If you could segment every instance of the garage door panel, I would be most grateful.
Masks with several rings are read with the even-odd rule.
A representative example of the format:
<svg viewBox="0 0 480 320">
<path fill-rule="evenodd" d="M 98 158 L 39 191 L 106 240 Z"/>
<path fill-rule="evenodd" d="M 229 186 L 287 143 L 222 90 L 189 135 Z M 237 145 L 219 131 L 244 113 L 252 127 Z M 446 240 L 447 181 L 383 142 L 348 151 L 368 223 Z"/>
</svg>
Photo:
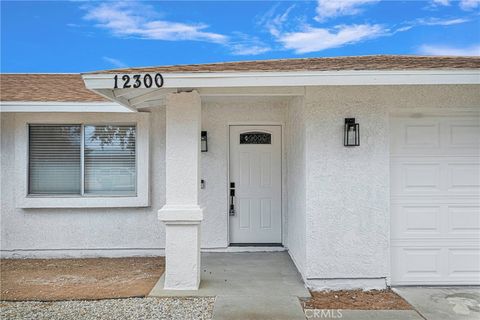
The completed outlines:
<svg viewBox="0 0 480 320">
<path fill-rule="evenodd" d="M 438 123 L 434 121 L 428 121 L 420 119 L 405 119 L 405 121 L 401 123 L 392 123 L 391 126 L 392 133 L 391 146 L 391 150 L 393 154 L 398 154 L 413 153 L 419 149 L 434 151 L 440 149 L 440 127 Z"/>
<path fill-rule="evenodd" d="M 425 155 L 444 155 L 454 151 L 458 155 L 473 156 L 477 156 L 480 149 L 480 120 L 476 119 L 469 119 L 457 117 L 430 117 L 429 119 L 423 118 L 402 118 L 401 122 L 391 123 L 391 155 L 397 155 L 418 154 L 419 152 Z"/>
<path fill-rule="evenodd" d="M 392 206 L 392 224 L 396 226 L 392 231 L 391 238 L 395 239 L 438 236 L 441 232 L 441 206 L 421 205 L 406 205 L 404 206 Z"/>
<path fill-rule="evenodd" d="M 392 164 L 391 176 L 392 180 L 391 188 L 392 195 L 416 194 L 416 193 L 420 192 L 432 194 L 440 194 L 442 190 L 441 182 L 442 178 L 441 162 L 437 161 L 434 159 L 419 161 L 417 159 L 409 157 L 411 158 L 396 158 L 391 160 Z"/>
<path fill-rule="evenodd" d="M 466 120 L 464 121 L 451 121 L 448 125 L 448 129 L 449 139 L 446 140 L 447 144 L 447 147 L 454 148 L 462 148 L 469 149 L 470 152 L 478 151 L 480 147 L 480 126 L 479 121 L 475 120 Z"/>
<path fill-rule="evenodd" d="M 436 162 L 424 163 L 407 163 L 402 164 L 401 168 L 402 168 L 403 183 L 402 184 L 402 192 L 416 192 L 420 191 L 437 192 L 441 192 L 440 180 L 441 182 L 441 167 L 440 163 Z"/>
<path fill-rule="evenodd" d="M 480 250 L 475 248 L 468 249 L 464 248 L 448 248 L 448 261 L 449 265 L 448 270 L 448 276 L 451 277 L 468 279 L 471 278 L 475 278 L 480 279 Z"/>
<path fill-rule="evenodd" d="M 474 238 L 480 238 L 480 206 L 476 205 L 470 206 L 464 206 L 452 205 L 448 207 L 448 231 L 451 235 L 455 236 L 468 235 Z"/>
<path fill-rule="evenodd" d="M 442 253 L 442 248 L 418 248 L 400 247 L 398 248 L 392 248 L 392 282 L 398 283 L 398 284 L 412 281 L 416 282 L 425 279 L 434 279 L 436 280 L 441 279 L 442 275 L 441 265 Z"/>
<path fill-rule="evenodd" d="M 441 203 L 436 205 L 428 204 L 411 204 L 402 204 L 404 205 L 393 204 L 391 207 L 391 236 L 392 240 L 408 239 L 415 238 L 422 238 L 467 239 L 480 239 L 480 205 L 449 204 Z M 460 199 L 459 203 L 463 203 Z"/>
<path fill-rule="evenodd" d="M 419 122 L 415 121 L 414 123 L 408 123 L 402 128 L 404 132 L 402 144 L 403 144 L 403 147 L 412 148 L 438 148 L 440 145 L 440 129 L 438 124 L 434 122 Z"/>
<path fill-rule="evenodd" d="M 411 247 L 396 247 L 392 248 L 392 283 L 400 285 L 407 284 L 480 284 L 480 250 L 477 248 L 466 248 L 460 247 L 456 248 L 440 247 L 413 246 Z"/>
<path fill-rule="evenodd" d="M 478 196 L 480 189 L 480 162 L 468 162 L 468 158 L 465 162 L 456 162 L 458 163 L 451 162 L 447 163 L 447 169 L 448 183 L 447 187 L 448 191 L 457 192 L 467 192 Z"/>
<path fill-rule="evenodd" d="M 426 157 L 400 157 L 396 156 L 391 158 L 391 191 L 392 197 L 423 194 L 427 195 L 450 196 L 460 195 L 465 196 L 473 196 L 477 197 L 480 193 L 480 162 L 471 157 L 462 156 L 462 157 L 453 156 L 449 157 L 430 156 Z"/>
<path fill-rule="evenodd" d="M 420 117 L 391 117 L 391 210 L 392 284 L 480 284 L 480 123 L 478 114 L 467 117 L 449 116 L 428 116 L 424 114 Z"/>
</svg>

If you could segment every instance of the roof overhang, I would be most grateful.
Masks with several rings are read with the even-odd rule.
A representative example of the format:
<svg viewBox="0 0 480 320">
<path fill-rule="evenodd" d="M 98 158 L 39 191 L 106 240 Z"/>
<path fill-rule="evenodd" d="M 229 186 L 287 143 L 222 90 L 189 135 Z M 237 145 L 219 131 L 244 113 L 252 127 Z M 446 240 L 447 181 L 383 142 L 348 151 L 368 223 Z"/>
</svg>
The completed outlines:
<svg viewBox="0 0 480 320">
<path fill-rule="evenodd" d="M 480 70 L 394 70 L 390 71 L 370 70 L 367 71 L 355 71 L 269 72 L 228 72 L 188 73 L 162 73 L 163 83 L 162 88 L 114 88 L 116 76 L 121 78 L 124 74 L 107 73 L 87 74 L 82 75 L 86 88 L 95 92 L 132 110 L 160 104 L 168 93 L 183 90 L 197 90 L 202 95 L 303 95 L 305 86 L 345 86 L 368 85 L 441 85 L 480 84 Z M 137 75 L 143 80 L 145 73 L 129 73 L 130 76 Z"/>
<path fill-rule="evenodd" d="M 0 101 L 0 112 L 117 112 L 132 112 L 132 110 L 115 102 L 44 102 L 22 101 Z"/>
</svg>

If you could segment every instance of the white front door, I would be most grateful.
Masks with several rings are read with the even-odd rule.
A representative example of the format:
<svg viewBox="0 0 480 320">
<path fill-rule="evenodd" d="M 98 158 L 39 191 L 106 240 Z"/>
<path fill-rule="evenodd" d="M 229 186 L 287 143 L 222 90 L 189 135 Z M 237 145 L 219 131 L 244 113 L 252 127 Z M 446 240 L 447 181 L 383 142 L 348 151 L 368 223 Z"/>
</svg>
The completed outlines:
<svg viewBox="0 0 480 320">
<path fill-rule="evenodd" d="M 262 243 L 281 244 L 281 201 L 281 126 L 236 126 L 230 126 L 230 189 L 235 189 L 235 196 L 231 197 L 229 192 L 230 218 L 230 243 L 235 244 L 258 244 Z"/>
</svg>

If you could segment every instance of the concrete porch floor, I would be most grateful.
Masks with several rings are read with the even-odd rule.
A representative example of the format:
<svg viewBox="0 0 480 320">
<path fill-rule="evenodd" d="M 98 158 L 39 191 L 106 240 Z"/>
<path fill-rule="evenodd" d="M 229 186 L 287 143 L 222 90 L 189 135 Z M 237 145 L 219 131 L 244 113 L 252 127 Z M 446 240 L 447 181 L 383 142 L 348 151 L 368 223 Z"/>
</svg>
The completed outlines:
<svg viewBox="0 0 480 320">
<path fill-rule="evenodd" d="M 201 283 L 198 291 L 180 291 L 164 290 L 164 274 L 159 280 L 148 296 L 154 297 L 177 296 L 261 296 L 272 294 L 305 298 L 310 297 L 310 293 L 306 288 L 300 275 L 287 252 L 251 252 L 247 253 L 202 253 L 201 260 Z"/>
<path fill-rule="evenodd" d="M 201 285 L 198 291 L 178 291 L 164 290 L 164 276 L 161 277 L 148 296 L 154 297 L 177 296 L 216 296 L 213 315 L 214 320 L 226 319 L 231 320 L 252 320 L 256 319 L 269 320 L 305 320 L 305 315 L 298 298 L 310 298 L 310 293 L 305 287 L 301 277 L 287 252 L 256 252 L 254 253 L 202 253 Z"/>
</svg>

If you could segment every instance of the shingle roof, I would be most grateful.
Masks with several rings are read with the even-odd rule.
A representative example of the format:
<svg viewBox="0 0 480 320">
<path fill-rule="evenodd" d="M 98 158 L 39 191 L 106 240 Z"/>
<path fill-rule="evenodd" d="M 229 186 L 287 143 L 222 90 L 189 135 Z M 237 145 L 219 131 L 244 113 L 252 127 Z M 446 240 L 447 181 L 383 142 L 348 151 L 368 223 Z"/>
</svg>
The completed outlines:
<svg viewBox="0 0 480 320">
<path fill-rule="evenodd" d="M 93 92 L 87 89 L 80 74 L 0 74 L 0 97 L 1 101 L 32 101 L 39 102 L 43 101 L 60 102 L 104 102 L 108 100 Z"/>
<path fill-rule="evenodd" d="M 324 71 L 357 70 L 420 70 L 443 69 L 480 69 L 480 57 L 444 57 L 422 56 L 402 56 L 379 55 L 375 56 L 363 56 L 319 58 L 267 60 L 232 62 L 205 64 L 161 66 L 134 68 L 117 69 L 93 72 L 88 73 L 132 73 L 136 72 L 140 73 L 147 72 L 234 72 L 241 71 L 245 72 L 266 71 Z"/>
<path fill-rule="evenodd" d="M 372 56 L 293 59 L 247 61 L 189 65 L 162 66 L 138 68 L 116 69 L 89 73 L 133 73 L 156 72 L 238 72 L 299 71 L 324 71 L 357 70 L 425 70 L 442 69 L 446 70 L 457 69 L 480 69 L 480 57 L 435 57 L 413 56 L 397 56 L 380 55 Z M 108 101 L 102 97 L 86 89 L 80 74 L 0 74 L 0 100 L 5 101 L 97 102 Z"/>
</svg>

